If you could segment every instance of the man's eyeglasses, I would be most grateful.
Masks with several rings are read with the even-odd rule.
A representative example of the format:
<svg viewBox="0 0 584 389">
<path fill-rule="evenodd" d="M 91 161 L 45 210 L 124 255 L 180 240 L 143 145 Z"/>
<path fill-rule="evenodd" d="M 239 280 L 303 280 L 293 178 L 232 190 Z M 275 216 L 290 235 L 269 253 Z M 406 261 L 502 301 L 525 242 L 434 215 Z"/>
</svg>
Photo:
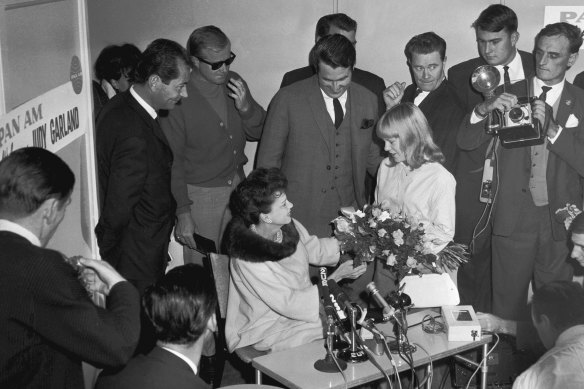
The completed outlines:
<svg viewBox="0 0 584 389">
<path fill-rule="evenodd" d="M 235 60 L 236 56 L 232 51 L 229 58 L 223 61 L 215 62 L 210 62 L 202 58 L 198 57 L 195 58 L 199 59 L 202 62 L 206 64 L 210 65 L 211 69 L 215 71 L 216 70 L 220 69 L 224 64 L 227 66 L 231 65 L 231 63 Z"/>
</svg>

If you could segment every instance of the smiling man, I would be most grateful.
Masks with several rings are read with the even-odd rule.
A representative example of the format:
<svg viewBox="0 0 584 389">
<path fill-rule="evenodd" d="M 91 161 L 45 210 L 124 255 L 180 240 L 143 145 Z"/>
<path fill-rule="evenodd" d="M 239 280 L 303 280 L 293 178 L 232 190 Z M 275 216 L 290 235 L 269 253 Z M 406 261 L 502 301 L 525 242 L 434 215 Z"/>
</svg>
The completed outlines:
<svg viewBox="0 0 584 389">
<path fill-rule="evenodd" d="M 433 133 L 434 142 L 440 147 L 446 159 L 444 166 L 453 174 L 457 159 L 456 134 L 459 125 L 464 115 L 453 90 L 445 77 L 446 55 L 446 41 L 432 31 L 415 36 L 407 43 L 404 51 L 410 71 L 413 77 L 414 83 L 406 87 L 406 82 L 396 82 L 385 90 L 383 94 L 385 103 L 388 109 L 401 102 L 411 102 L 418 106 L 427 118 Z"/>
<path fill-rule="evenodd" d="M 528 286 L 532 279 L 535 290 L 547 283 L 558 280 L 571 280 L 573 270 L 567 262 L 568 256 L 567 234 L 563 224 L 555 220 L 554 213 L 568 203 L 581 207 L 584 194 L 580 185 L 584 172 L 584 91 L 567 82 L 565 78 L 566 72 L 576 61 L 582 41 L 582 33 L 578 27 L 565 23 L 548 24 L 535 38 L 536 77 L 531 78 L 529 82 L 533 96 L 539 96 L 532 105 L 534 117 L 541 123 L 550 123 L 544 128 L 547 133 L 543 144 L 509 149 L 499 148 L 497 152 L 498 174 L 493 179 L 499 186 L 495 189 L 492 242 L 493 252 L 493 313 L 505 319 L 525 319 L 528 314 L 527 303 Z M 475 124 L 469 114 L 459 132 L 458 144 L 465 149 L 472 150 L 491 139 L 484 131 L 485 118 Z M 517 96 L 508 92 L 498 94 L 475 107 L 475 112 L 480 116 L 496 110 L 507 111 L 517 104 Z"/>
<path fill-rule="evenodd" d="M 157 39 L 148 46 L 137 66 L 135 73 L 135 83 L 128 91 L 115 96 L 104 107 L 97 124 L 96 143 L 101 215 L 95 230 L 102 258 L 110 263 L 141 292 L 165 273 L 169 240 L 174 223 L 175 201 L 172 195 L 170 186 L 172 154 L 166 138 L 158 124 L 158 110 L 172 110 L 178 102 L 188 96 L 185 87 L 190 75 L 189 61 L 183 48 L 175 42 L 164 39 Z"/>
<path fill-rule="evenodd" d="M 324 37 L 315 44 L 310 54 L 311 62 L 317 65 L 317 74 L 309 78 L 280 89 L 271 102 L 258 154 L 258 167 L 280 167 L 289 180 L 288 198 L 295 204 L 294 216 L 304 224 L 310 233 L 321 237 L 330 236 L 332 232 L 330 221 L 338 215 L 339 207 L 350 206 L 362 207 L 366 202 L 365 189 L 365 175 L 368 168 L 374 174 L 381 159 L 381 150 L 372 140 L 374 126 L 378 115 L 377 97 L 369 90 L 352 82 L 352 73 L 355 62 L 355 48 L 351 41 L 342 35 L 337 34 Z"/>
</svg>

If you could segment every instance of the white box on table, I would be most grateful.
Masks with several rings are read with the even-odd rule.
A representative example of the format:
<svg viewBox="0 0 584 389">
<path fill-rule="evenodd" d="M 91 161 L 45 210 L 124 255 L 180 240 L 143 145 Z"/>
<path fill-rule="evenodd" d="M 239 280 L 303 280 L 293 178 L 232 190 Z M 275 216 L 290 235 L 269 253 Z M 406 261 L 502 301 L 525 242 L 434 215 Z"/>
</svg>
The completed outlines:
<svg viewBox="0 0 584 389">
<path fill-rule="evenodd" d="M 446 328 L 448 341 L 476 341 L 481 340 L 481 327 L 473 307 L 469 305 L 464 305 L 460 306 L 456 305 L 448 305 L 446 306 L 442 306 L 442 315 Z"/>
</svg>

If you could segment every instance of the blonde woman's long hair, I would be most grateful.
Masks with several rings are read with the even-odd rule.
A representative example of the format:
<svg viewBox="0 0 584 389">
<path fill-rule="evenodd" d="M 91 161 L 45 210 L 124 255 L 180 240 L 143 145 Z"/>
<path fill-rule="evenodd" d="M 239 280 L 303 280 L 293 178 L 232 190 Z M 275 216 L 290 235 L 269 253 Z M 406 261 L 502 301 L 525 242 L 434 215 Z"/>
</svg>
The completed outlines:
<svg viewBox="0 0 584 389">
<path fill-rule="evenodd" d="M 417 169 L 426 162 L 437 162 L 443 164 L 446 159 L 440 149 L 434 142 L 432 135 L 432 131 L 426 118 L 420 109 L 414 104 L 408 102 L 398 104 L 390 109 L 382 116 L 378 122 L 376 131 L 378 136 L 384 140 L 399 138 L 400 144 L 405 156 L 405 161 L 407 165 L 413 169 Z"/>
</svg>

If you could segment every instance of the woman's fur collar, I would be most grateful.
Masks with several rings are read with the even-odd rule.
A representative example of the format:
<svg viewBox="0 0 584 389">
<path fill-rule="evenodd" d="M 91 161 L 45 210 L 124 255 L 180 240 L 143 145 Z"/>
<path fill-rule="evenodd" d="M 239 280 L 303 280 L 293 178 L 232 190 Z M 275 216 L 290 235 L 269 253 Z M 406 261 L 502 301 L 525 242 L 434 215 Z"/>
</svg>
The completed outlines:
<svg viewBox="0 0 584 389">
<path fill-rule="evenodd" d="M 278 261 L 284 258 L 291 256 L 296 250 L 299 239 L 299 234 L 295 226 L 293 221 L 282 227 L 283 237 L 282 243 L 271 241 L 262 237 L 245 226 L 244 222 L 239 218 L 233 218 L 229 224 L 226 236 L 229 242 L 226 242 L 227 250 L 230 256 L 247 261 L 254 262 Z"/>
</svg>

